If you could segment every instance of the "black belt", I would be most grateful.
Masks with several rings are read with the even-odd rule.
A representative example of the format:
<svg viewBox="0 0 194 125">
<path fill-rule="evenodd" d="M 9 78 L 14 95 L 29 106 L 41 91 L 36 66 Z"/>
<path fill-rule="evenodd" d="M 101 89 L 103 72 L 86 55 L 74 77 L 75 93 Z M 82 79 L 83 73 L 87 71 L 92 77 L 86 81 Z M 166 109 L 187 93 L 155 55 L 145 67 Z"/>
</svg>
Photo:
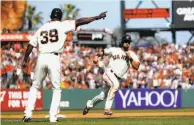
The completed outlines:
<svg viewBox="0 0 194 125">
<path fill-rule="evenodd" d="M 51 53 L 58 56 L 60 54 L 58 53 L 53 52 Z"/>
<path fill-rule="evenodd" d="M 112 69 L 110 71 L 113 73 L 118 80 L 121 80 L 122 78 L 118 76 L 114 73 Z"/>
</svg>

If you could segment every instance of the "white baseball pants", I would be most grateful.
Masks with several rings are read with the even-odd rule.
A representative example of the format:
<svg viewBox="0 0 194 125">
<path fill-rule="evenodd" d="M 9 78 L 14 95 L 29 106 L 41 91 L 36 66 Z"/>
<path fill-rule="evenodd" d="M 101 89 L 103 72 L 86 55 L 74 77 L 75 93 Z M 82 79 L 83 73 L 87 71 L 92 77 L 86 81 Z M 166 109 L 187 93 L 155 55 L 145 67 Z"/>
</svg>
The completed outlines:
<svg viewBox="0 0 194 125">
<path fill-rule="evenodd" d="M 25 114 L 25 116 L 30 117 L 32 116 L 32 110 L 34 110 L 34 106 L 35 106 L 37 92 L 38 90 L 41 86 L 43 81 L 47 75 L 47 73 L 52 83 L 53 88 L 53 93 L 52 100 L 49 113 L 50 113 L 50 117 L 56 117 L 57 113 L 59 113 L 60 104 L 61 96 L 61 90 L 60 86 L 61 80 L 60 74 L 61 70 L 60 61 L 60 56 L 52 53 L 48 53 L 46 54 L 40 54 L 38 57 L 35 72 L 32 85 L 30 89 L 27 105 L 27 106 L 24 112 Z"/>
<path fill-rule="evenodd" d="M 95 96 L 92 100 L 88 101 L 87 106 L 88 108 L 92 108 L 96 106 L 94 105 L 96 105 L 105 99 L 106 99 L 105 105 L 105 109 L 106 109 L 110 110 L 112 106 L 113 101 L 115 96 L 116 91 L 119 89 L 120 84 L 118 78 L 113 74 L 115 73 L 111 72 L 111 69 L 107 69 L 104 73 L 103 75 L 103 79 L 106 84 L 105 89 L 104 87 L 103 91 L 101 91 L 99 95 Z"/>
</svg>

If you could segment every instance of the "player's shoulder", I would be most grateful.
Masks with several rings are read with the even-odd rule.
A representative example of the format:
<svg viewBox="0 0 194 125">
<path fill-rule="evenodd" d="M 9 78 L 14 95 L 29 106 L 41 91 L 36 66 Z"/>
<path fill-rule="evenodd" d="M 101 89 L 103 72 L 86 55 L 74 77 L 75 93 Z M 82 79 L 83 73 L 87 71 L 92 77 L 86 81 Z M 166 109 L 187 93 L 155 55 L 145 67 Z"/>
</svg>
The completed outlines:
<svg viewBox="0 0 194 125">
<path fill-rule="evenodd" d="M 111 52 L 118 51 L 121 49 L 118 47 L 110 47 L 108 48 L 105 49 Z"/>
<path fill-rule="evenodd" d="M 114 50 L 118 50 L 120 48 L 116 47 L 110 47 L 107 49 Z"/>
<path fill-rule="evenodd" d="M 71 22 L 76 20 L 63 20 L 65 21 L 60 21 L 63 22 Z"/>
<path fill-rule="evenodd" d="M 43 24 L 38 30 L 41 30 L 46 28 L 44 27 L 48 27 L 49 23 L 50 22 L 47 22 Z"/>
<path fill-rule="evenodd" d="M 67 26 L 72 24 L 73 22 L 75 25 L 75 20 L 66 20 L 59 22 L 64 25 L 68 25 Z"/>
</svg>

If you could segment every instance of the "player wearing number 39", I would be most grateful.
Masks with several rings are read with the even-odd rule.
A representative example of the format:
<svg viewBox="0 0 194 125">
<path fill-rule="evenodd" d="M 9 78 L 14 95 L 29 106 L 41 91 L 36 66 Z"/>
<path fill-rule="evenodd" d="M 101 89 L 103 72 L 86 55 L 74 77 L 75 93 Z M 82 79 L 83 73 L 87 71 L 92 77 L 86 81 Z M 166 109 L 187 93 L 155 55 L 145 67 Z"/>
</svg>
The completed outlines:
<svg viewBox="0 0 194 125">
<path fill-rule="evenodd" d="M 99 57 L 108 56 L 109 60 L 109 62 L 107 66 L 105 66 L 105 70 L 102 78 L 105 84 L 105 88 L 104 89 L 99 95 L 95 96 L 92 100 L 88 100 L 86 106 L 83 110 L 83 115 L 86 115 L 89 111 L 89 110 L 97 105 L 97 104 L 106 99 L 104 115 L 111 115 L 113 114 L 111 110 L 112 105 L 115 95 L 116 91 L 118 90 L 120 85 L 120 81 L 123 76 L 128 70 L 129 66 L 131 66 L 135 69 L 138 70 L 140 63 L 138 59 L 136 54 L 133 51 L 129 50 L 128 50 L 130 45 L 131 39 L 130 35 L 126 35 L 122 37 L 122 41 L 120 43 L 119 47 L 112 47 L 101 50 L 99 52 L 95 57 L 93 61 L 97 64 L 98 62 Z"/>
<path fill-rule="evenodd" d="M 34 47 L 39 49 L 39 53 L 36 66 L 35 73 L 33 80 L 32 86 L 31 86 L 28 99 L 27 106 L 24 112 L 24 118 L 21 120 L 28 123 L 31 119 L 32 115 L 32 111 L 34 108 L 34 104 L 35 106 L 37 92 L 46 76 L 48 74 L 49 77 L 52 83 L 53 88 L 52 86 L 53 93 L 52 100 L 49 113 L 50 117 L 49 118 L 50 122 L 58 122 L 57 115 L 59 112 L 59 106 L 61 98 L 61 90 L 60 85 L 61 81 L 60 74 L 60 55 L 63 51 L 64 47 L 64 43 L 66 39 L 66 33 L 76 30 L 76 26 L 77 27 L 81 25 L 87 24 L 96 20 L 103 19 L 106 17 L 106 12 L 104 12 L 97 16 L 91 17 L 82 18 L 75 20 L 71 20 L 61 21 L 62 17 L 62 13 L 61 9 L 55 7 L 52 11 L 50 16 L 51 20 L 38 29 L 30 41 L 27 47 L 27 48 L 23 61 L 22 65 L 24 72 L 27 66 L 28 58 Z"/>
</svg>

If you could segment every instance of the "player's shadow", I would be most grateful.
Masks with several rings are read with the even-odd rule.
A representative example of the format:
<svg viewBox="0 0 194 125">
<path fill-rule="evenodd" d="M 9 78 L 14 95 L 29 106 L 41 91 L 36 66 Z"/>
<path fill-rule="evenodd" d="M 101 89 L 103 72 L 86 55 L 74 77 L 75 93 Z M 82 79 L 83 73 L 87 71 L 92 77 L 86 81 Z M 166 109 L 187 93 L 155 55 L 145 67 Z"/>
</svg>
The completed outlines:
<svg viewBox="0 0 194 125">
<path fill-rule="evenodd" d="M 111 117 L 98 118 L 99 119 L 117 119 L 117 117 L 113 117 L 109 116 Z"/>
</svg>

